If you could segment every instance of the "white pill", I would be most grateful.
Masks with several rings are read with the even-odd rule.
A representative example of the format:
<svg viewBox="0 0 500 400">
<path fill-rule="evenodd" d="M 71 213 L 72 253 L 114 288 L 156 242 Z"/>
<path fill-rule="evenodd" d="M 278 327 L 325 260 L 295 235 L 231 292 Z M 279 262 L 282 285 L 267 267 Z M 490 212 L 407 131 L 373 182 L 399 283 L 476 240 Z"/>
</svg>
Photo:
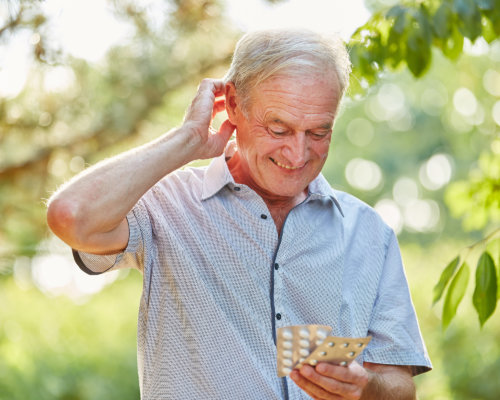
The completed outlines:
<svg viewBox="0 0 500 400">
<path fill-rule="evenodd" d="M 282 355 L 283 353 L 283 357 L 290 358 L 292 358 L 293 354 L 294 353 L 290 350 L 283 350 Z"/>
<path fill-rule="evenodd" d="M 301 328 L 299 331 L 299 336 L 302 338 L 309 338 L 309 330 L 306 328 Z"/>
<path fill-rule="evenodd" d="M 335 343 L 333 342 L 328 342 L 328 346 L 330 347 L 334 347 L 335 345 Z"/>
<path fill-rule="evenodd" d="M 347 362 L 345 361 L 343 361 L 339 364 L 342 366 L 347 366 Z"/>
<path fill-rule="evenodd" d="M 318 361 L 314 359 L 310 359 L 312 360 L 309 360 L 309 364 L 313 366 L 317 365 L 317 363 Z"/>
<path fill-rule="evenodd" d="M 299 350 L 299 354 L 302 356 L 307 357 L 310 353 L 308 349 L 303 348 Z"/>
<path fill-rule="evenodd" d="M 294 346 L 293 345 L 292 341 L 285 341 L 282 343 L 282 347 L 285 349 L 290 349 Z"/>
<path fill-rule="evenodd" d="M 349 345 L 349 343 L 343 343 L 342 347 L 347 348 Z"/>
<path fill-rule="evenodd" d="M 291 330 L 289 329 L 283 329 L 281 332 L 282 337 L 285 339 L 289 340 L 293 338 L 293 334 Z"/>
<path fill-rule="evenodd" d="M 282 368 L 282 373 L 285 375 L 287 375 L 291 373 L 292 371 L 292 369 L 287 367 L 283 367 L 285 368 Z"/>
<path fill-rule="evenodd" d="M 327 336 L 327 332 L 325 330 L 321 329 L 319 329 L 316 334 L 317 337 L 324 340 Z"/>
<path fill-rule="evenodd" d="M 289 367 L 291 367 L 293 364 L 292 360 L 290 358 L 286 358 L 282 360 L 283 365 Z"/>
<path fill-rule="evenodd" d="M 319 339 L 315 341 L 316 345 L 317 346 L 321 346 L 319 345 L 323 344 L 324 340 L 320 339 Z"/>
<path fill-rule="evenodd" d="M 325 357 L 327 354 L 327 352 L 323 351 L 319 353 L 321 355 L 319 356 Z"/>
<path fill-rule="evenodd" d="M 307 359 L 302 357 L 299 359 L 299 363 L 302 363 Z"/>
<path fill-rule="evenodd" d="M 301 347 L 307 348 L 311 345 L 310 344 L 309 340 L 303 339 L 299 341 L 299 343 Z"/>
<path fill-rule="evenodd" d="M 347 355 L 350 357 L 354 357 L 356 353 L 355 352 L 351 352 Z"/>
</svg>

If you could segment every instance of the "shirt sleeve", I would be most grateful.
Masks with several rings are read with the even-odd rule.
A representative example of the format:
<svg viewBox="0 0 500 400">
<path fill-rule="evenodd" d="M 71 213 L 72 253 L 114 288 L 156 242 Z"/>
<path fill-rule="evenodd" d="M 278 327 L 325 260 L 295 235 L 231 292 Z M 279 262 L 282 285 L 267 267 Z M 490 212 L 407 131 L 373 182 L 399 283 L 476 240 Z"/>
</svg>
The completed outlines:
<svg viewBox="0 0 500 400">
<path fill-rule="evenodd" d="M 129 239 L 126 249 L 121 253 L 109 255 L 100 255 L 79 251 L 73 249 L 73 256 L 76 263 L 80 268 L 84 272 L 91 275 L 96 275 L 113 270 L 127 268 L 134 268 L 143 271 L 144 267 L 144 250 L 146 246 L 144 242 L 144 231 L 149 226 L 147 213 L 139 202 L 126 216 L 129 228 Z"/>
<path fill-rule="evenodd" d="M 399 247 L 394 233 L 391 229 L 385 261 L 369 328 L 369 333 L 373 338 L 364 352 L 364 361 L 381 364 L 402 365 L 412 366 L 412 370 L 414 375 L 429 371 L 432 367 L 419 327 L 402 262 Z"/>
</svg>

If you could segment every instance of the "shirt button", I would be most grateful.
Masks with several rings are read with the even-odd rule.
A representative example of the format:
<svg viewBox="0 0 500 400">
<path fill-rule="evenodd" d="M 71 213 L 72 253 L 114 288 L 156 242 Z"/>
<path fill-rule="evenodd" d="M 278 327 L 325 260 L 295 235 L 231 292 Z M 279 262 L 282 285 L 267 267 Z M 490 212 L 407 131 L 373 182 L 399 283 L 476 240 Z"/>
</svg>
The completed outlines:
<svg viewBox="0 0 500 400">
<path fill-rule="evenodd" d="M 267 220 L 267 215 L 265 214 L 261 214 L 261 218 L 265 220 L 266 218 Z"/>
<path fill-rule="evenodd" d="M 274 269 L 277 270 L 279 269 L 279 264 L 277 263 L 274 264 Z"/>
<path fill-rule="evenodd" d="M 234 189 L 234 191 L 239 191 L 242 189 L 240 187 L 236 186 L 232 189 Z"/>
<path fill-rule="evenodd" d="M 281 320 L 281 316 L 282 317 L 280 313 L 277 313 L 276 315 L 276 319 L 279 320 Z"/>
</svg>

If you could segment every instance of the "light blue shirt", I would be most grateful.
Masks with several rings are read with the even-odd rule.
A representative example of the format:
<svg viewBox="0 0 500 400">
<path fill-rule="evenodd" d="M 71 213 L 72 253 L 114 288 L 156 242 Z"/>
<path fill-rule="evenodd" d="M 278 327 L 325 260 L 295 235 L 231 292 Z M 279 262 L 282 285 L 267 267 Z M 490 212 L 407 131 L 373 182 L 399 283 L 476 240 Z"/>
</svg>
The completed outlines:
<svg viewBox="0 0 500 400">
<path fill-rule="evenodd" d="M 309 186 L 309 197 L 289 212 L 280 236 L 264 201 L 246 185 L 235 184 L 223 156 L 213 160 L 209 167 L 179 170 L 167 176 L 147 192 L 128 215 L 130 238 L 125 252 L 117 256 L 98 256 L 75 252 L 75 257 L 81 268 L 90 273 L 100 273 L 110 269 L 127 267 L 138 268 L 143 274 L 143 286 L 138 323 L 138 367 L 142 399 L 310 399 L 290 378 L 278 378 L 276 362 L 276 329 L 285 325 L 318 324 L 333 326 L 332 335 L 353 337 L 372 336 L 371 342 L 357 361 L 414 366 L 414 374 L 429 370 L 431 365 L 421 337 L 394 233 L 372 208 L 350 195 L 332 190 L 321 174 Z"/>
</svg>

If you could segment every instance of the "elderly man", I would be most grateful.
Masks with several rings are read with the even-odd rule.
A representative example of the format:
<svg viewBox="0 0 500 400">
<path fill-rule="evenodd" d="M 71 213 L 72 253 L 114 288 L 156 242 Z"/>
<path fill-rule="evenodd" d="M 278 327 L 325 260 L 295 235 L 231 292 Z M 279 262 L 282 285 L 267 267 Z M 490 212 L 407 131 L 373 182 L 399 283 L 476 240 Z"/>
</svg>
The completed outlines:
<svg viewBox="0 0 500 400">
<path fill-rule="evenodd" d="M 248 33 L 238 43 L 230 70 L 224 80 L 203 80 L 182 125 L 154 141 L 99 164 L 72 180 L 51 198 L 47 220 L 52 230 L 72 247 L 78 266 L 92 275 L 127 266 L 143 272 L 143 288 L 138 321 L 138 363 L 141 394 L 144 399 L 412 399 L 416 398 L 412 377 L 431 368 L 419 331 L 394 234 L 371 208 L 348 194 L 332 190 L 320 173 L 328 155 L 335 116 L 348 80 L 350 65 L 346 51 L 339 39 L 327 39 L 309 31 L 274 31 Z M 372 336 L 371 342 L 359 358 L 347 367 L 325 363 L 303 366 L 282 379 L 276 373 L 276 329 L 299 324 L 323 324 L 333 327 L 333 336 Z M 217 132 L 210 126 L 213 117 L 225 108 L 228 118 Z M 180 168 L 194 160 L 216 157 L 207 168 Z M 236 142 L 228 141 L 236 129 Z"/>
</svg>

